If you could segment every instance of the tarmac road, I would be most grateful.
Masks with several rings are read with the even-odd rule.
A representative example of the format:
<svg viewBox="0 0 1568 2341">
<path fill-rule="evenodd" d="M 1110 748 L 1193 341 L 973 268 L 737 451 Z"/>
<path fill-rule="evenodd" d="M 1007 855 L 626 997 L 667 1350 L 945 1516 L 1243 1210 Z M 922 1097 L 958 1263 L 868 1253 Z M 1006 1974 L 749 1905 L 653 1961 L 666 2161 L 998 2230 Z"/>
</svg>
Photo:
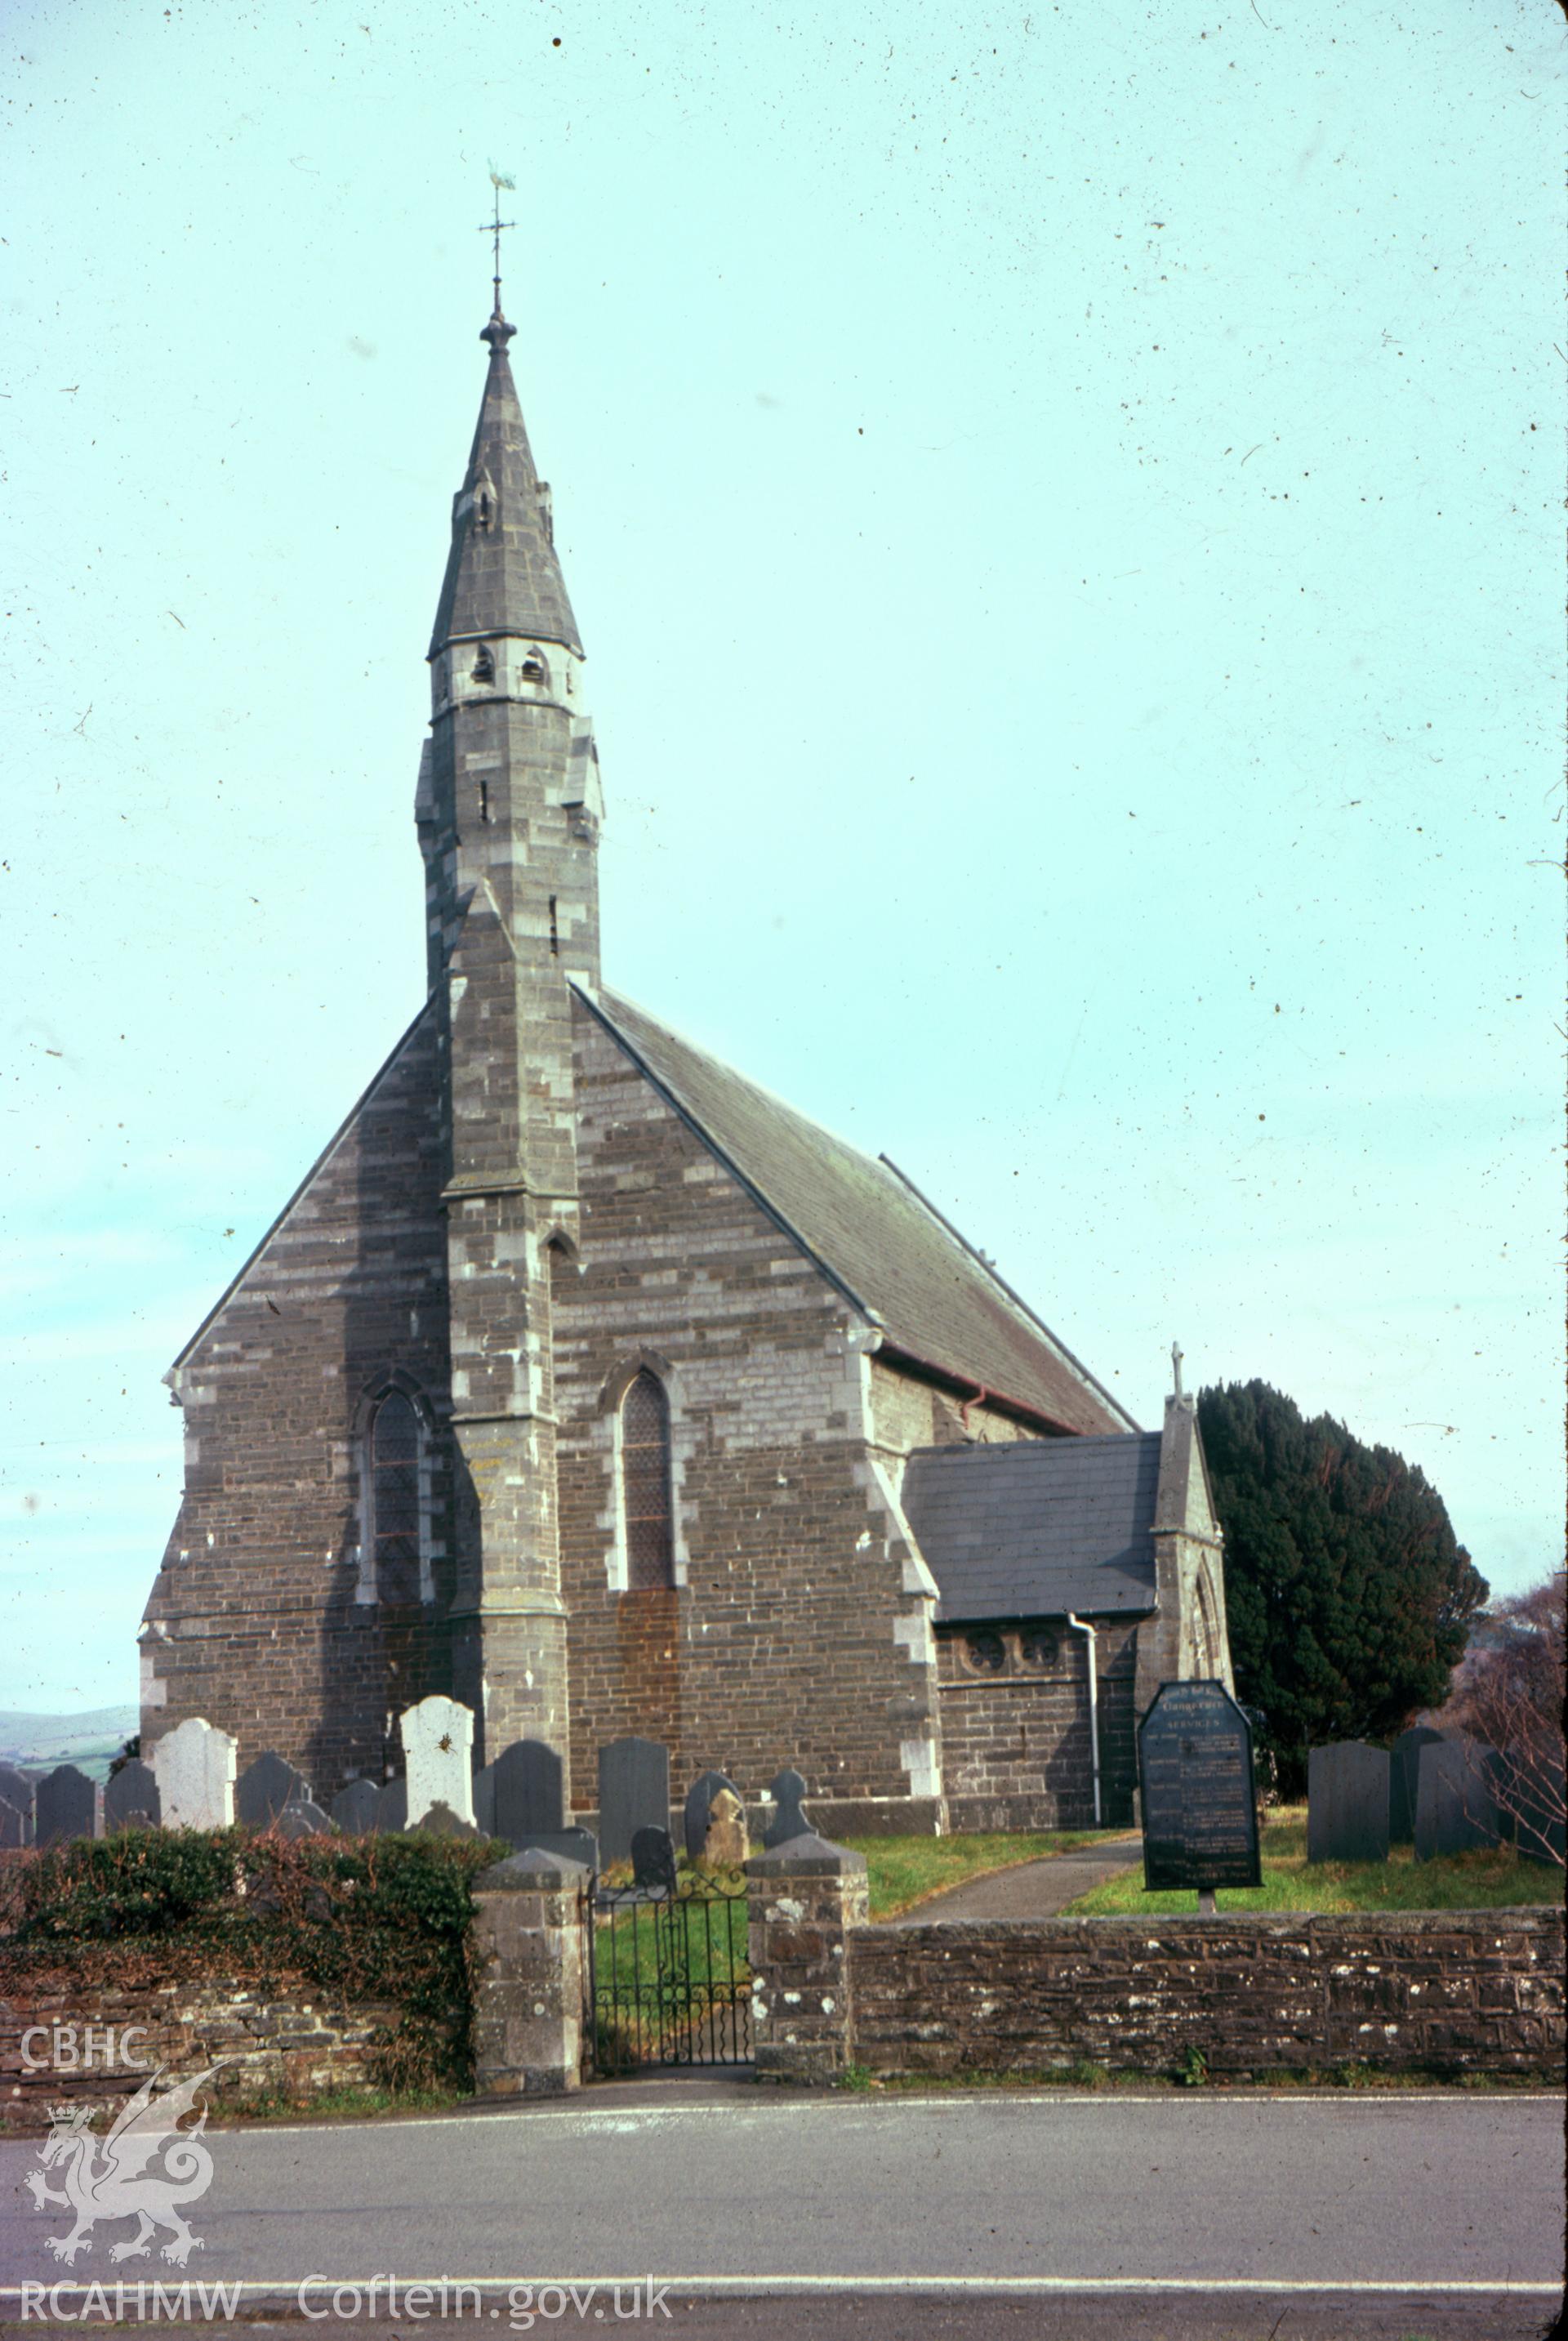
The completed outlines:
<svg viewBox="0 0 1568 2341">
<path fill-rule="evenodd" d="M 686 2317 L 691 2330 L 739 2336 L 937 2333 L 1239 2334 L 1295 2333 L 1533 2333 L 1546 2329 L 1563 2270 L 1563 2103 L 1550 2095 L 947 2094 L 911 2097 L 782 2092 L 718 2079 L 643 2083 L 500 2111 L 382 2122 L 212 2131 L 213 2186 L 189 2216 L 204 2246 L 184 2273 L 205 2283 L 243 2280 L 246 2308 L 296 2304 L 300 2280 L 531 2283 L 658 2277 L 681 2298 L 728 2299 Z M 179 2277 L 157 2257 L 111 2267 L 106 2247 L 131 2229 L 104 2229 L 94 2255 L 63 2269 L 44 2247 L 65 2215 L 35 2209 L 24 2183 L 39 2142 L 0 2139 L 0 2284 Z M 841 2321 L 816 2321 L 822 2294 Z"/>
</svg>

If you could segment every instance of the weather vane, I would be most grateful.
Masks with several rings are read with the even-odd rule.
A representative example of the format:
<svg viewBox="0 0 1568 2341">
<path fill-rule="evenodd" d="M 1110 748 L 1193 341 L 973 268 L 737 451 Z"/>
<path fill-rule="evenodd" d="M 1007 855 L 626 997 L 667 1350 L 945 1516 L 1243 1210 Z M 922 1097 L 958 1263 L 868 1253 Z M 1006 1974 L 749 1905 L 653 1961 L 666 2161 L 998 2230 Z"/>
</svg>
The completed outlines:
<svg viewBox="0 0 1568 2341">
<path fill-rule="evenodd" d="M 493 271 L 494 314 L 501 316 L 501 299 L 500 236 L 504 230 L 515 227 L 516 222 L 505 222 L 501 219 L 499 197 L 501 190 L 515 192 L 515 180 L 511 176 L 498 172 L 491 163 L 488 168 L 494 192 L 494 215 L 491 221 L 481 224 L 479 231 L 493 236 Z"/>
</svg>

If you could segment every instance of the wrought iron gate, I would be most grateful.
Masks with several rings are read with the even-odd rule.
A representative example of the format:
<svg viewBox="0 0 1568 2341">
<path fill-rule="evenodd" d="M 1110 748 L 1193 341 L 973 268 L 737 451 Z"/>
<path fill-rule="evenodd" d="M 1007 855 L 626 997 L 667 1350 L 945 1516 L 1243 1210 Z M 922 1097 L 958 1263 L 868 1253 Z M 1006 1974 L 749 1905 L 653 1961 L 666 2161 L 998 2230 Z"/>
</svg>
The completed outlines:
<svg viewBox="0 0 1568 2341">
<path fill-rule="evenodd" d="M 738 1873 L 686 1871 L 671 1885 L 590 1886 L 583 1894 L 585 2021 L 594 2068 L 604 2077 L 650 2067 L 710 2067 L 749 2063 L 752 2056 L 747 1899 L 744 1876 Z"/>
</svg>

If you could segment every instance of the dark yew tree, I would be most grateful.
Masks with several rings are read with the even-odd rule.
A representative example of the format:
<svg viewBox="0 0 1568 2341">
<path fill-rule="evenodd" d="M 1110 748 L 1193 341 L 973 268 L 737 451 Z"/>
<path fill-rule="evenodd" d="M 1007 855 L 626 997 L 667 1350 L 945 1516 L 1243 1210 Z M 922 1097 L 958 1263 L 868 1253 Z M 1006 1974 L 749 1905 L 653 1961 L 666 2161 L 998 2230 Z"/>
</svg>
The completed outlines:
<svg viewBox="0 0 1568 2341">
<path fill-rule="evenodd" d="M 1286 1792 L 1304 1788 L 1307 1748 L 1352 1737 L 1386 1741 L 1424 1708 L 1440 1706 L 1488 1588 L 1454 1536 L 1444 1502 L 1421 1472 L 1387 1448 L 1367 1446 L 1326 1414 L 1308 1421 L 1291 1400 L 1259 1380 L 1202 1390 L 1196 1409 L 1217 1511 L 1226 1535 L 1225 1579 L 1230 1646 L 1239 1699 L 1264 1711 Z"/>
</svg>

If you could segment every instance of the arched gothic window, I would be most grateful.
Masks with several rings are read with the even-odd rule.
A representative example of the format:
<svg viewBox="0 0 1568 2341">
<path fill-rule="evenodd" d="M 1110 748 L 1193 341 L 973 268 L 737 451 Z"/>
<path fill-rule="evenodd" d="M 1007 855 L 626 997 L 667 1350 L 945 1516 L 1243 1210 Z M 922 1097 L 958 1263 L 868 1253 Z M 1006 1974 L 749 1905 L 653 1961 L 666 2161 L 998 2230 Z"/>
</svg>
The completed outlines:
<svg viewBox="0 0 1568 2341">
<path fill-rule="evenodd" d="M 390 1603 L 413 1603 L 422 1598 L 422 1428 L 416 1408 L 402 1391 L 392 1390 L 380 1400 L 372 1421 L 370 1439 L 370 1529 L 377 1598 Z"/>
<path fill-rule="evenodd" d="M 670 1409 L 667 1395 L 660 1380 L 646 1368 L 640 1370 L 626 1390 L 621 1408 L 621 1470 L 627 1561 L 627 1584 L 631 1590 L 670 1587 L 675 1582 L 671 1491 Z"/>
<path fill-rule="evenodd" d="M 477 683 L 492 683 L 495 679 L 495 666 L 493 654 L 489 645 L 481 643 L 477 649 L 471 671 L 471 680 Z"/>
<path fill-rule="evenodd" d="M 549 688 L 551 678 L 548 663 L 541 651 L 536 647 L 531 647 L 523 656 L 520 671 L 521 681 L 531 685 Z"/>
</svg>

